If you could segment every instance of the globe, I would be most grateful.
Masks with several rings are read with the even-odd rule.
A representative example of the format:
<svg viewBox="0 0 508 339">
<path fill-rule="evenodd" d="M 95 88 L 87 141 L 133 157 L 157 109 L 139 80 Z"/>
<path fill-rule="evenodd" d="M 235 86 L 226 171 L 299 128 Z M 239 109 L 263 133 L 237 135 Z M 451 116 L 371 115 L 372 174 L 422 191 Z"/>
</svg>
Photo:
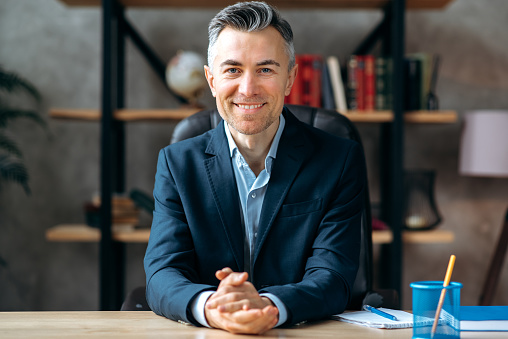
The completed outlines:
<svg viewBox="0 0 508 339">
<path fill-rule="evenodd" d="M 204 73 L 205 58 L 201 55 L 192 51 L 178 51 L 177 53 L 169 62 L 166 69 L 166 81 L 170 89 L 179 95 L 187 99 L 192 103 L 197 101 L 197 98 L 201 95 L 207 84 Z"/>
</svg>

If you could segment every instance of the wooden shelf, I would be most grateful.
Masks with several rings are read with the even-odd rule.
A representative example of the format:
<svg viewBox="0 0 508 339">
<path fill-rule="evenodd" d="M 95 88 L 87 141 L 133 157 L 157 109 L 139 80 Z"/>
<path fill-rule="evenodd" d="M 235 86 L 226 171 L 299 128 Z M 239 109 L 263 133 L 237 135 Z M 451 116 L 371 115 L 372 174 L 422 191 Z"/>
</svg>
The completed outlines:
<svg viewBox="0 0 508 339">
<path fill-rule="evenodd" d="M 453 123 L 457 121 L 457 112 L 450 110 L 443 110 L 441 111 L 409 111 L 404 114 L 404 119 L 406 123 L 437 123 L 435 124 Z M 350 119 L 351 121 L 359 123 L 384 123 L 393 121 L 394 116 L 392 111 L 346 111 L 348 112 L 341 113 Z"/>
<path fill-rule="evenodd" d="M 349 9 L 380 9 L 385 7 L 391 0 L 271 0 L 270 3 L 280 8 L 326 8 Z M 230 0 L 119 0 L 120 3 L 127 7 L 148 7 L 201 8 L 222 8 L 235 2 Z M 406 5 L 407 9 L 442 9 L 454 0 L 406 0 Z M 59 0 L 69 6 L 100 6 L 102 0 Z"/>
<path fill-rule="evenodd" d="M 114 118 L 121 121 L 166 120 L 181 120 L 201 110 L 197 109 L 181 108 L 183 109 L 125 109 L 114 111 Z M 456 111 L 447 110 L 443 111 L 417 111 L 407 112 L 404 116 L 406 123 L 434 123 L 438 124 L 453 123 L 457 121 L 457 115 Z M 98 121 L 101 116 L 100 110 L 86 109 L 74 109 L 56 108 L 50 110 L 50 118 Z M 391 122 L 394 114 L 390 111 L 367 111 L 363 112 L 357 111 L 347 111 L 344 115 L 354 122 L 359 123 L 380 123 Z"/>
<path fill-rule="evenodd" d="M 56 242 L 99 242 L 101 237 L 100 230 L 96 228 L 83 224 L 61 224 L 46 230 L 46 240 Z M 115 241 L 127 243 L 147 243 L 149 238 L 150 230 L 149 228 L 139 229 L 119 228 L 113 231 L 112 237 Z"/>
<path fill-rule="evenodd" d="M 199 111 L 201 109 L 191 109 L 183 108 L 181 109 L 154 109 L 150 110 L 138 109 L 123 109 L 115 111 L 113 115 L 115 119 L 122 121 L 132 121 L 155 120 L 181 120 Z M 101 113 L 99 110 L 87 109 L 76 109 L 56 108 L 50 110 L 50 117 L 59 119 L 82 120 L 99 121 L 101 117 Z"/>
<path fill-rule="evenodd" d="M 443 110 L 439 111 L 414 111 L 406 112 L 404 116 L 405 123 L 420 123 L 443 124 L 453 123 L 457 122 L 458 118 L 456 111 L 448 110 Z"/>
<path fill-rule="evenodd" d="M 454 241 L 454 233 L 450 231 L 444 230 L 430 230 L 426 231 L 406 231 L 402 233 L 402 238 L 404 243 L 419 244 L 444 243 L 450 243 Z M 382 231 L 373 231 L 373 244 L 390 244 L 393 240 L 393 236 L 391 230 L 386 230 Z"/>
<path fill-rule="evenodd" d="M 46 231 L 46 238 L 48 241 L 61 242 L 98 242 L 101 236 L 99 228 L 93 228 L 83 224 L 62 224 L 51 228 Z M 429 231 L 409 231 L 403 233 L 403 243 L 450 243 L 454 241 L 454 232 L 443 230 L 431 230 Z M 124 229 L 114 230 L 112 237 L 116 241 L 127 243 L 147 243 L 149 238 L 150 228 L 144 228 L 142 229 Z M 384 231 L 373 231 L 373 244 L 388 244 L 392 242 L 393 238 L 391 231 L 388 230 Z"/>
</svg>

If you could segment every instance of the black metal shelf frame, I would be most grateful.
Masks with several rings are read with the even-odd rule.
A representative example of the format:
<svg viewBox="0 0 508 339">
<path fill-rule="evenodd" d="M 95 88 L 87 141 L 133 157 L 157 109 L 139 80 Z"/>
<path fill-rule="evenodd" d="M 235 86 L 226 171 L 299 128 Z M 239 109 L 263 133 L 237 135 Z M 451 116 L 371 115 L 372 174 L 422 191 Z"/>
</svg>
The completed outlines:
<svg viewBox="0 0 508 339">
<path fill-rule="evenodd" d="M 124 108 L 125 102 L 125 38 L 129 37 L 134 44 L 140 51 L 154 70 L 163 84 L 180 103 L 186 103 L 185 99 L 173 93 L 167 86 L 165 79 L 165 65 L 125 17 L 125 9 L 115 0 L 102 0 L 102 22 L 103 26 L 102 47 L 102 99 L 100 176 L 101 188 L 101 236 L 99 257 L 100 287 L 100 310 L 119 310 L 124 296 L 125 254 L 125 244 L 113 240 L 111 227 L 112 221 L 111 200 L 114 192 L 125 192 L 125 134 L 124 123 L 113 118 L 114 109 Z M 390 224 L 393 232 L 393 242 L 389 245 L 383 245 L 383 255 L 389 259 L 385 264 L 383 271 L 387 273 L 382 284 L 396 290 L 401 294 L 402 266 L 402 209 L 403 189 L 402 185 L 403 165 L 403 137 L 404 133 L 403 110 L 403 99 L 404 95 L 403 76 L 405 0 L 394 0 L 385 8 L 383 20 L 355 50 L 354 54 L 365 54 L 379 39 L 383 39 L 385 52 L 391 55 L 394 64 L 393 77 L 393 104 L 394 122 L 381 124 L 381 137 L 383 153 L 381 162 L 381 186 L 382 218 Z"/>
<path fill-rule="evenodd" d="M 125 107 L 125 41 L 128 36 L 151 66 L 164 86 L 175 98 L 178 102 L 184 104 L 187 100 L 171 91 L 165 82 L 165 65 L 152 49 L 146 43 L 126 17 L 124 7 L 115 0 L 102 0 L 102 22 L 103 26 L 102 47 L 102 100 L 101 109 L 102 113 L 101 122 L 101 180 L 101 219 L 100 264 L 100 310 L 119 310 L 124 296 L 125 254 L 125 244 L 113 241 L 111 229 L 112 220 L 111 209 L 111 200 L 114 193 L 123 193 L 125 189 L 125 131 L 124 122 L 113 119 L 113 111 Z"/>
</svg>

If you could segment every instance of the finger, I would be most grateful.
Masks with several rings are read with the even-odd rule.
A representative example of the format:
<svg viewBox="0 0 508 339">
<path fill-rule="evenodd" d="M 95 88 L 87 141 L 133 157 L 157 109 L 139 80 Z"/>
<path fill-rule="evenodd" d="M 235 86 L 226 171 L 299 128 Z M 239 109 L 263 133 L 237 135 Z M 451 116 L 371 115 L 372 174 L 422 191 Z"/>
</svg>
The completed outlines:
<svg viewBox="0 0 508 339">
<path fill-rule="evenodd" d="M 218 280 L 222 280 L 228 276 L 229 274 L 233 273 L 233 270 L 231 268 L 227 267 L 220 270 L 218 270 L 215 274 Z"/>
<path fill-rule="evenodd" d="M 266 318 L 266 321 L 259 323 L 256 324 L 257 328 L 257 334 L 262 334 L 274 328 L 278 322 L 278 310 L 275 315 L 272 317 L 270 317 Z"/>
<path fill-rule="evenodd" d="M 224 298 L 218 298 L 212 305 L 216 307 L 219 312 L 233 312 L 241 310 L 259 309 L 263 309 L 267 306 L 272 306 L 272 304 L 268 304 L 261 299 L 258 294 L 235 294 L 233 295 L 229 295 Z"/>
<path fill-rule="evenodd" d="M 235 322 L 240 323 L 257 323 L 255 322 L 264 323 L 270 323 L 274 319 L 278 320 L 278 309 L 272 306 L 268 306 L 262 309 L 253 309 L 241 311 L 236 312 L 231 314 L 231 318 L 235 320 Z"/>
<path fill-rule="evenodd" d="M 251 326 L 256 329 L 255 330 L 257 334 L 262 334 L 268 331 L 274 327 L 277 324 L 278 320 L 278 309 L 275 307 L 269 306 L 264 309 L 263 310 L 263 314 L 264 316 L 260 318 L 251 324 Z"/>
<path fill-rule="evenodd" d="M 268 306 L 267 308 L 260 310 L 239 311 L 234 313 L 221 313 L 214 310 L 209 310 L 205 311 L 207 320 L 212 327 L 224 329 L 232 333 L 261 334 L 269 330 L 275 326 L 278 320 L 277 316 L 278 312 L 275 307 Z"/>
<path fill-rule="evenodd" d="M 262 310 L 257 310 L 241 311 L 233 313 L 229 313 L 229 317 L 224 317 L 230 327 L 229 331 L 233 331 L 235 333 L 239 333 L 262 334 L 274 327 L 277 323 L 278 319 L 278 310 L 274 307 L 268 307 Z"/>
<path fill-rule="evenodd" d="M 228 312 L 230 313 L 242 310 L 248 310 L 252 308 L 251 306 L 250 308 L 250 302 L 247 300 L 242 300 L 235 302 L 231 302 L 219 305 L 216 307 L 219 312 L 224 313 Z"/>
<path fill-rule="evenodd" d="M 233 312 L 242 309 L 246 310 L 254 308 L 261 309 L 269 305 L 274 306 L 272 302 L 267 297 L 261 297 L 253 285 L 249 282 L 246 282 L 239 286 L 235 286 L 225 283 L 220 285 L 218 289 L 207 301 L 207 307 L 211 308 L 217 308 L 222 312 Z"/>
<path fill-rule="evenodd" d="M 230 291 L 225 293 L 217 292 L 215 293 L 207 300 L 206 305 L 209 309 L 222 307 L 223 306 L 227 307 L 220 310 L 226 312 L 231 311 L 235 311 L 241 309 L 247 305 L 248 309 L 253 308 L 257 308 L 261 309 L 266 306 L 266 305 L 255 291 L 254 293 L 250 292 L 238 291 L 239 292 Z M 230 310 L 228 304 L 234 304 Z"/>
<path fill-rule="evenodd" d="M 219 285 L 219 289 L 221 285 L 231 285 L 238 286 L 246 282 L 248 278 L 248 273 L 244 272 L 233 272 L 229 274 L 225 277 L 226 278 L 221 279 L 221 283 Z"/>
</svg>

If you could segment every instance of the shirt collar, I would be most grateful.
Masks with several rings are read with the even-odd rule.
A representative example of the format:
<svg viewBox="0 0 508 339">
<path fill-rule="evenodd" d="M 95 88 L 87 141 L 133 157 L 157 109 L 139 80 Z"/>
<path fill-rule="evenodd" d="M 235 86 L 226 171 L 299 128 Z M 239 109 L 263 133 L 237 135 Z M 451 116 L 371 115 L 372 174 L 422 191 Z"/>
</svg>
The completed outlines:
<svg viewBox="0 0 508 339">
<path fill-rule="evenodd" d="M 275 159 L 277 151 L 281 136 L 285 126 L 285 119 L 282 113 L 279 117 L 279 126 L 271 145 L 270 149 L 265 160 L 265 167 L 269 173 L 271 171 L 271 167 L 272 161 L 267 159 Z M 225 132 L 227 137 L 230 153 L 230 157 L 234 157 L 235 153 L 239 150 L 233 138 L 229 129 L 226 121 L 224 121 Z"/>
</svg>

